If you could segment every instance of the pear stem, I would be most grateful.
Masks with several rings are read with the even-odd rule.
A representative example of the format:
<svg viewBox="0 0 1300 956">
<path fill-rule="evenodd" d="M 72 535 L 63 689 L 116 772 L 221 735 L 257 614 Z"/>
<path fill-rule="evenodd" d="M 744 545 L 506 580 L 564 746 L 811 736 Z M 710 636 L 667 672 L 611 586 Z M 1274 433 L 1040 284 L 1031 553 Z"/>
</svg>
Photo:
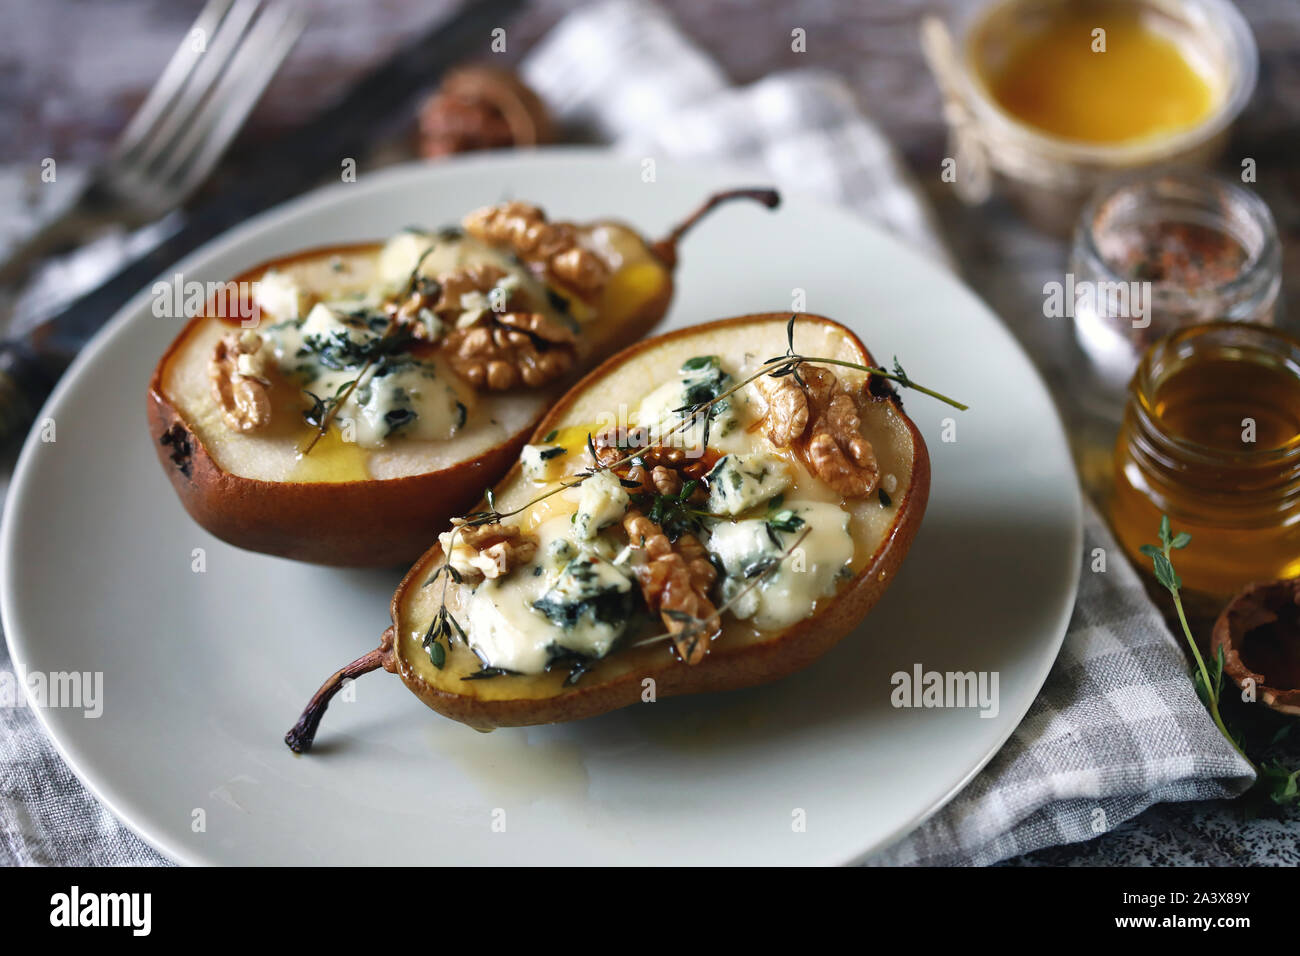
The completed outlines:
<svg viewBox="0 0 1300 956">
<path fill-rule="evenodd" d="M 704 203 L 682 222 L 666 237 L 654 243 L 651 248 L 655 255 L 671 268 L 676 265 L 676 247 L 681 238 L 714 209 L 718 206 L 736 199 L 748 199 L 761 203 L 769 209 L 776 209 L 780 203 L 780 195 L 776 189 L 761 187 L 750 187 L 727 190 L 713 194 Z"/>
<path fill-rule="evenodd" d="M 371 651 L 339 670 L 328 679 L 313 696 L 296 723 L 286 734 L 284 740 L 291 750 L 300 754 L 310 751 L 321 720 L 331 700 L 343 686 L 345 682 L 385 666 L 390 656 L 390 647 L 382 646 Z"/>
</svg>

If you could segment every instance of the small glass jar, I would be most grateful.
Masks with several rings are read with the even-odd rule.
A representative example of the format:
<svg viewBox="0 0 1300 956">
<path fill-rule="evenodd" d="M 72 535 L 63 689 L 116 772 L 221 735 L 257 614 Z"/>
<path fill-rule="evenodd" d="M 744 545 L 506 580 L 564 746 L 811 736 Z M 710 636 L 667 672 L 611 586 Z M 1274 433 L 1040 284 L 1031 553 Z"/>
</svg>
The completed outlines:
<svg viewBox="0 0 1300 956">
<path fill-rule="evenodd" d="M 1251 27 L 1231 0 L 1093 0 L 1087 5 L 1104 12 L 1106 7 L 1136 8 L 1147 25 L 1176 44 L 1189 60 L 1199 66 L 1215 90 L 1216 106 L 1202 121 L 1187 129 L 1119 143 L 1099 143 L 1064 139 L 1021 121 L 998 103 L 987 81 L 1013 51 L 1018 41 L 1058 14 L 1085 6 L 1084 0 L 973 0 L 956 6 L 951 24 L 931 15 L 922 21 L 922 48 L 944 96 L 944 115 L 951 133 L 947 156 L 955 157 L 960 171 L 954 185 L 959 196 L 972 204 L 988 198 L 996 181 L 1031 223 L 1052 234 L 1067 237 L 1082 205 L 1102 181 L 1118 173 L 1164 165 L 1208 167 L 1224 152 L 1232 125 L 1251 99 L 1258 77 L 1258 49 Z"/>
<path fill-rule="evenodd" d="M 1135 374 L 1116 447 L 1112 522 L 1121 545 L 1139 566 L 1150 568 L 1150 559 L 1140 553 L 1142 544 L 1157 544 L 1161 515 L 1168 515 L 1175 531 L 1191 533 L 1191 543 L 1177 553 L 1175 564 L 1187 590 L 1221 599 L 1252 582 L 1300 576 L 1300 340 L 1274 329 L 1252 324 L 1216 322 L 1182 329 L 1155 343 L 1143 357 Z"/>
<path fill-rule="evenodd" d="M 1156 340 L 1180 327 L 1219 320 L 1274 325 L 1281 282 L 1281 251 L 1275 224 L 1267 205 L 1257 195 L 1228 180 L 1194 171 L 1167 171 L 1130 175 L 1105 186 L 1086 206 L 1076 228 L 1066 283 L 1081 293 L 1071 297 L 1078 394 L 1101 416 L 1117 422 L 1123 409 L 1127 385 L 1143 353 Z"/>
</svg>

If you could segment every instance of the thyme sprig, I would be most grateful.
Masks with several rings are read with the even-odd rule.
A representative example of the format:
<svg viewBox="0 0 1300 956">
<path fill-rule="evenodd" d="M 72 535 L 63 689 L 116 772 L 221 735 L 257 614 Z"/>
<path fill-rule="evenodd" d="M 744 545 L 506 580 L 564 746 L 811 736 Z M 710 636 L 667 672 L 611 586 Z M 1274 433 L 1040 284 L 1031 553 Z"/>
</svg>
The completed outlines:
<svg viewBox="0 0 1300 956">
<path fill-rule="evenodd" d="M 698 533 L 704 528 L 703 519 L 720 519 L 728 516 L 693 506 L 691 498 L 700 484 L 699 479 L 687 479 L 677 494 L 671 495 L 658 493 L 634 492 L 630 495 L 632 503 L 652 521 L 661 527 L 671 540 L 675 541 L 684 533 Z M 636 488 L 642 487 L 637 483 Z"/>
<path fill-rule="evenodd" d="M 657 444 L 702 422 L 706 444 L 711 409 L 760 378 L 766 376 L 776 378 L 792 375 L 802 384 L 798 371 L 804 364 L 831 365 L 849 368 L 892 381 L 902 387 L 921 392 L 960 410 L 967 410 L 969 406 L 937 391 L 913 382 L 895 357 L 893 370 L 835 359 L 800 354 L 794 347 L 794 332 L 797 316 L 792 314 L 786 326 L 787 349 L 785 354 L 768 359 L 751 374 L 703 401 L 674 410 L 683 416 L 678 423 L 660 434 L 655 442 L 648 441 L 617 460 L 604 465 L 600 464 L 592 434 L 588 433 L 585 443 L 594 464 L 512 509 L 500 510 L 491 488 L 486 493 L 487 509 L 470 513 L 455 523 L 443 552 L 443 563 L 424 583 L 425 588 L 441 577 L 443 583 L 439 607 L 425 640 L 426 648 L 444 636 L 450 648 L 451 630 L 439 627 L 439 622 L 450 614 L 446 609 L 449 580 L 460 580 L 451 573 L 451 555 L 461 528 L 498 522 L 521 513 L 559 493 L 576 486 L 601 471 L 611 471 L 643 455 Z M 730 607 L 769 572 L 769 568 L 723 606 Z M 773 566 L 779 563 L 808 534 L 807 529 Z M 463 630 L 456 624 L 456 633 L 466 643 Z"/>
<path fill-rule="evenodd" d="M 312 406 L 302 414 L 308 424 L 319 427 L 327 419 L 327 415 L 339 404 L 340 398 L 348 388 L 356 384 L 355 379 L 341 384 L 331 396 L 321 396 L 304 388 L 304 393 L 312 399 Z"/>
<path fill-rule="evenodd" d="M 1187 547 L 1191 542 L 1191 535 L 1186 532 L 1173 533 L 1168 515 L 1162 515 L 1158 532 L 1161 545 L 1142 545 L 1139 550 L 1152 559 L 1153 571 L 1158 583 L 1169 591 L 1185 638 L 1194 660 L 1194 686 L 1217 728 L 1256 774 L 1256 782 L 1252 790 L 1278 806 L 1300 803 L 1300 769 L 1290 771 L 1277 757 L 1257 763 L 1244 751 L 1243 738 L 1230 730 L 1221 713 L 1221 707 L 1225 659 L 1222 645 L 1216 657 L 1207 664 L 1200 651 L 1189 625 L 1181 597 L 1182 582 L 1173 565 L 1173 552 Z M 1275 745 L 1289 728 L 1289 724 L 1272 740 Z"/>
<path fill-rule="evenodd" d="M 823 364 L 856 369 L 894 382 L 902 387 L 920 392 L 960 410 L 968 410 L 969 406 L 939 392 L 914 382 L 907 374 L 895 355 L 892 370 L 835 359 L 820 357 L 811 358 L 797 354 L 794 348 L 793 332 L 796 316 L 792 315 L 787 325 L 788 348 L 786 354 L 769 359 L 755 376 L 747 380 L 745 384 L 762 374 L 780 377 L 793 374 L 798 382 L 803 383 L 797 372 L 801 364 Z M 767 371 L 768 367 L 776 365 L 775 369 Z"/>
<path fill-rule="evenodd" d="M 314 424 L 316 428 L 311 437 L 300 449 L 300 455 L 306 457 L 321 439 L 326 435 L 331 424 L 341 408 L 351 396 L 376 360 L 377 354 L 386 351 L 382 348 L 377 348 L 374 353 L 370 354 L 362 365 L 355 378 L 344 384 L 336 395 L 322 402 L 317 396 L 311 395 L 315 401 L 307 419 L 309 424 Z M 395 313 L 377 344 L 381 346 L 392 336 L 399 324 Z"/>
<path fill-rule="evenodd" d="M 1155 577 L 1170 593 L 1188 645 L 1191 650 L 1196 666 L 1196 688 L 1206 705 L 1216 726 L 1243 758 L 1250 762 L 1242 748 L 1224 724 L 1219 707 L 1222 685 L 1223 658 L 1221 653 L 1213 677 L 1202 656 L 1188 624 L 1181 598 L 1181 580 L 1172 564 L 1172 552 L 1186 547 L 1191 541 L 1190 533 L 1183 532 L 1173 535 L 1168 515 L 1163 515 L 1159 527 L 1160 546 L 1142 545 L 1139 550 L 1152 559 Z"/>
</svg>

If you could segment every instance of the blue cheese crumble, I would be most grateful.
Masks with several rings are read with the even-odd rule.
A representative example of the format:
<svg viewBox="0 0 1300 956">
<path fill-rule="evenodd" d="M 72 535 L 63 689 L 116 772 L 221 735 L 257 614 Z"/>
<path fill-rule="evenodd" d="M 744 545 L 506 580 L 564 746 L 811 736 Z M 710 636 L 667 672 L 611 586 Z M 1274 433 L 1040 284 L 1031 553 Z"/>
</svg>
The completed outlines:
<svg viewBox="0 0 1300 956">
<path fill-rule="evenodd" d="M 574 521 L 577 536 L 581 539 L 593 539 L 601 529 L 621 520 L 629 508 L 630 496 L 615 474 L 609 471 L 600 471 L 584 480 L 580 487 L 580 497 Z"/>
<path fill-rule="evenodd" d="M 717 514 L 738 515 L 769 500 L 789 487 L 791 478 L 787 464 L 776 455 L 760 451 L 749 454 L 729 454 L 719 459 L 706 477 L 709 488 L 708 511 Z"/>
</svg>

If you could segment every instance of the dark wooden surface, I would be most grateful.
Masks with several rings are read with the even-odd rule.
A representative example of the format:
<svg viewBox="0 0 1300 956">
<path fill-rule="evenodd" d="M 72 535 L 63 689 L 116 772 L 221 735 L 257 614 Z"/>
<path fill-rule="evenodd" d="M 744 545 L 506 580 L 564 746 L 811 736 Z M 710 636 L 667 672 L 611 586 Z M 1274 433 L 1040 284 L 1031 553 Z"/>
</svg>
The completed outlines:
<svg viewBox="0 0 1300 956">
<path fill-rule="evenodd" d="M 838 72 L 854 86 L 869 112 L 892 139 L 929 195 L 967 280 L 1011 326 L 1046 372 L 1054 371 L 1057 333 L 1041 316 L 1042 285 L 1064 271 L 1065 245 L 1031 231 L 1000 201 L 975 211 L 961 207 L 938 177 L 946 142 L 937 91 L 925 68 L 916 34 L 920 14 L 958 9 L 963 0 L 811 0 L 802 4 L 769 0 L 662 0 L 683 29 L 740 84 L 776 70 L 814 65 Z M 201 5 L 201 0 L 11 0 L 0 10 L 0 206 L 3 232 L 19 229 L 31 204 L 40 200 L 39 163 L 48 156 L 76 171 L 100 158 L 160 71 Z M 236 146 L 247 151 L 335 98 L 362 72 L 455 6 L 445 0 L 309 0 L 311 26 L 264 97 Z M 1273 208 L 1284 241 L 1286 312 L 1300 318 L 1300 3 L 1295 0 L 1243 0 L 1238 4 L 1256 31 L 1262 61 L 1260 88 L 1233 136 L 1231 167 L 1248 155 L 1258 162 L 1258 190 Z M 1042 851 L 1015 864 L 1300 864 L 1300 825 L 1295 819 L 1246 821 L 1232 805 L 1203 804 L 1154 808 L 1115 831 L 1087 844 Z M 506 27 L 509 60 L 515 60 L 572 5 L 564 0 L 538 0 Z M 808 54 L 792 53 L 788 37 L 795 26 L 807 30 Z M 386 157 L 401 157 L 404 142 L 381 144 Z"/>
</svg>

